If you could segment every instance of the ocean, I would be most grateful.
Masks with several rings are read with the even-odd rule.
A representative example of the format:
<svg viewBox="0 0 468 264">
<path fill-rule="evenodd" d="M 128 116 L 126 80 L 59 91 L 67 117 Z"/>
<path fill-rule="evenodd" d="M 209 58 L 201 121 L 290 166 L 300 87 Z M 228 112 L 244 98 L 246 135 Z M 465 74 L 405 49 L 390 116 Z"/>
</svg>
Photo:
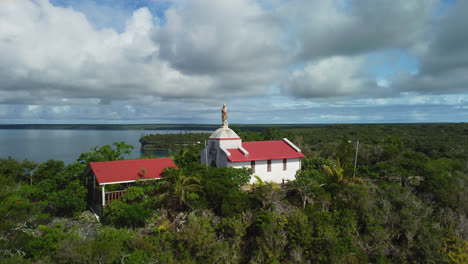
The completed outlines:
<svg viewBox="0 0 468 264">
<path fill-rule="evenodd" d="M 0 158 L 8 158 L 9 156 L 20 161 L 26 159 L 41 163 L 51 159 L 62 160 L 67 164 L 76 162 L 81 153 L 85 152 L 89 152 L 92 147 L 105 145 L 123 141 L 134 146 L 132 153 L 125 158 L 137 158 L 144 155 L 140 150 L 140 146 L 139 140 L 142 134 L 184 133 L 186 131 L 172 130 L 92 130 L 58 129 L 0 129 Z M 168 152 L 162 151 L 153 153 L 152 156 L 159 157 L 167 156 Z M 201 132 L 199 131 L 190 131 L 193 132 Z"/>
</svg>

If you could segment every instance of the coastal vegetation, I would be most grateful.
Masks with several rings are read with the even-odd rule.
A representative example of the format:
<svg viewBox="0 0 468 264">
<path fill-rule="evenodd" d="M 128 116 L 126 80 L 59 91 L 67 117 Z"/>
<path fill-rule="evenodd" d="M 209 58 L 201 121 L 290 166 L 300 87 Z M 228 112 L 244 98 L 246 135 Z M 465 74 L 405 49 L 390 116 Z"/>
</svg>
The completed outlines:
<svg viewBox="0 0 468 264">
<path fill-rule="evenodd" d="M 177 134 L 152 134 L 141 137 L 139 141 L 141 144 L 141 148 L 142 152 L 149 153 L 156 151 L 174 151 L 181 150 L 191 145 L 198 144 L 204 144 L 205 140 L 209 137 L 209 133 L 179 133 Z"/>
<path fill-rule="evenodd" d="M 124 159 L 131 147 L 123 142 L 110 146 L 96 147 L 78 157 L 77 162 L 65 166 L 61 161 L 51 160 L 41 164 L 26 160 L 18 161 L 11 158 L 0 159 L 0 263 L 468 263 L 468 124 L 403 124 L 399 125 L 336 125 L 284 128 L 277 127 L 265 128 L 258 132 L 238 127 L 233 128 L 245 141 L 260 140 L 279 140 L 285 136 L 297 144 L 306 155 L 295 181 L 282 185 L 259 181 L 245 188 L 252 176 L 251 169 L 216 168 L 203 166 L 199 161 L 202 144 L 186 144 L 172 157 L 180 170 L 168 170 L 161 181 L 139 181 L 129 188 L 121 201 L 114 201 L 106 209 L 108 213 L 101 224 L 86 210 L 86 189 L 81 175 L 90 161 L 96 161 Z M 359 142 L 356 169 L 355 164 L 357 138 Z"/>
</svg>

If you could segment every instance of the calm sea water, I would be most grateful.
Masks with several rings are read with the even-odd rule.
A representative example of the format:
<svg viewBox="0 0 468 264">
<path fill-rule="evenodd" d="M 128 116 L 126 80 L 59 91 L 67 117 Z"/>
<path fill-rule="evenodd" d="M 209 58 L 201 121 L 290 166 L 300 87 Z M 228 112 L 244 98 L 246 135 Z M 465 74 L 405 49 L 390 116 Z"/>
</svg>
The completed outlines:
<svg viewBox="0 0 468 264">
<path fill-rule="evenodd" d="M 10 156 L 15 159 L 20 160 L 27 159 L 39 162 L 44 162 L 50 159 L 62 160 L 67 164 L 75 162 L 82 152 L 89 152 L 92 147 L 105 145 L 123 141 L 134 146 L 132 153 L 125 158 L 136 158 L 143 155 L 140 150 L 141 145 L 138 141 L 142 133 L 149 134 L 174 133 L 182 133 L 185 131 L 173 130 L 155 130 L 150 131 L 146 130 L 143 132 L 139 130 L 52 130 L 30 129 L 0 129 L 0 158 L 6 158 Z M 152 155 L 158 157 L 167 156 L 167 152 L 157 152 Z"/>
</svg>

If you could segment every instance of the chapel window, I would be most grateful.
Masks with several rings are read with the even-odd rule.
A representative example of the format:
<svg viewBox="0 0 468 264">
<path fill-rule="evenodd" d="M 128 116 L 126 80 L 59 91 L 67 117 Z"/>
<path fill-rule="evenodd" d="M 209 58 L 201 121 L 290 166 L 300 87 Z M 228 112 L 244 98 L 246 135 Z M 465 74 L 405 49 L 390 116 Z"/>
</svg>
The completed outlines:
<svg viewBox="0 0 468 264">
<path fill-rule="evenodd" d="M 268 160 L 267 163 L 267 172 L 271 172 L 271 160 Z"/>
<path fill-rule="evenodd" d="M 286 171 L 287 169 L 287 159 L 283 159 L 283 170 Z"/>
</svg>

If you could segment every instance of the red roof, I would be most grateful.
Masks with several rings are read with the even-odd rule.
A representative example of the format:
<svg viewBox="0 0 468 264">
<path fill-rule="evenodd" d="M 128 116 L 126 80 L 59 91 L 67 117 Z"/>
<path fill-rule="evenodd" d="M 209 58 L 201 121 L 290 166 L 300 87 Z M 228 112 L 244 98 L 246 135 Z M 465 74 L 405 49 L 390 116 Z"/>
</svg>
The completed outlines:
<svg viewBox="0 0 468 264">
<path fill-rule="evenodd" d="M 299 152 L 287 143 L 282 140 L 280 141 L 265 141 L 243 142 L 242 146 L 250 155 L 246 156 L 238 149 L 227 149 L 232 155 L 227 157 L 230 162 L 250 161 L 255 160 L 271 160 L 275 159 L 296 158 L 303 158 L 305 157 L 303 153 Z"/>
<path fill-rule="evenodd" d="M 161 174 L 165 168 L 173 166 L 172 167 L 178 168 L 170 158 L 156 158 L 154 159 L 126 160 L 118 161 L 96 162 L 90 162 L 90 167 L 94 173 L 99 184 L 107 183 L 128 182 L 134 181 L 138 179 L 162 178 Z M 145 173 L 141 172 L 144 168 Z"/>
</svg>

